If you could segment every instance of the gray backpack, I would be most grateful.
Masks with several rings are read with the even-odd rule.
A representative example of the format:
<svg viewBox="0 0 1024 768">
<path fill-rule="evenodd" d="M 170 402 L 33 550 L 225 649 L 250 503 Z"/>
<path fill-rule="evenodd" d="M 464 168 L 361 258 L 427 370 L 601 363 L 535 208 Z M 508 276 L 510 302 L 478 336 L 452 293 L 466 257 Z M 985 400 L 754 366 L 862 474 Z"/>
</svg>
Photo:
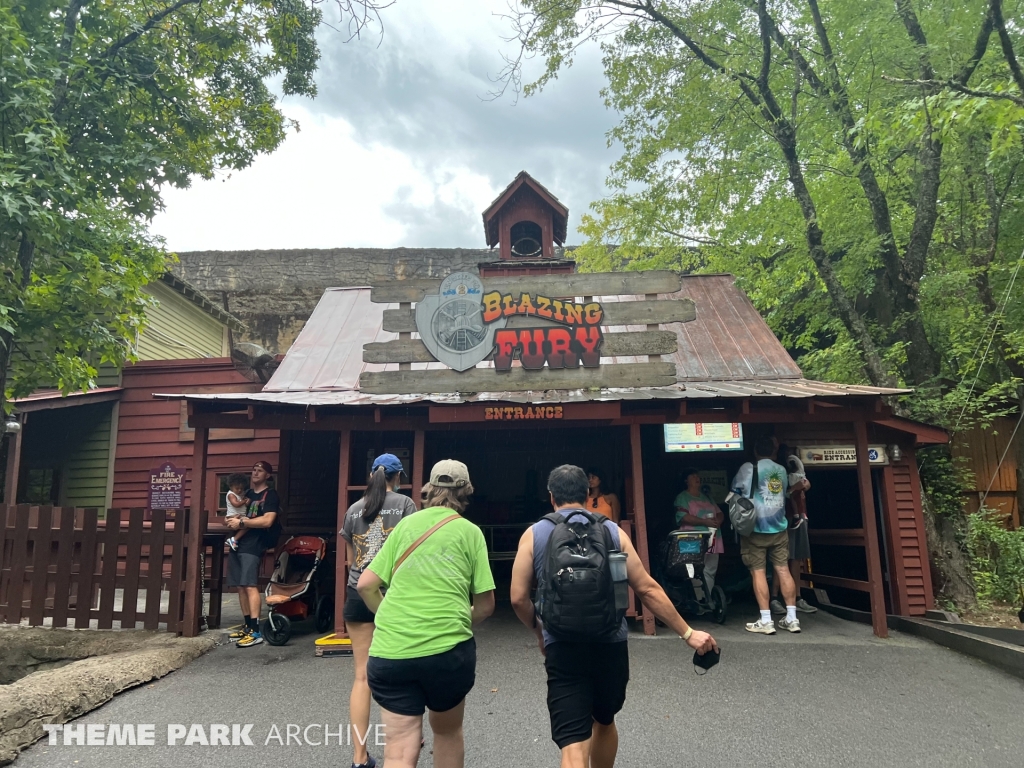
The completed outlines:
<svg viewBox="0 0 1024 768">
<path fill-rule="evenodd" d="M 727 499 L 729 517 L 734 531 L 740 536 L 748 536 L 753 534 L 757 517 L 755 506 L 752 500 L 758 481 L 758 463 L 756 459 L 752 465 L 752 476 L 749 496 L 740 496 L 732 492 Z"/>
</svg>

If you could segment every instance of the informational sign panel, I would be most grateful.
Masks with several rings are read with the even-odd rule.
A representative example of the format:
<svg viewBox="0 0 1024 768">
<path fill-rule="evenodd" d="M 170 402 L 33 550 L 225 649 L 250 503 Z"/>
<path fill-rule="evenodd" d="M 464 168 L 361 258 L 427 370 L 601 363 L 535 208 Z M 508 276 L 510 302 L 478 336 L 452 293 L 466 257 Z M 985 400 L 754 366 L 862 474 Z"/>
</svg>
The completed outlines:
<svg viewBox="0 0 1024 768">
<path fill-rule="evenodd" d="M 805 466 L 851 466 L 856 465 L 857 457 L 856 447 L 852 445 L 824 445 L 820 446 L 798 446 L 799 456 Z M 884 445 L 873 445 L 868 447 L 868 455 L 869 463 L 873 465 L 887 465 L 890 461 Z"/>
<path fill-rule="evenodd" d="M 718 470 L 700 469 L 701 488 L 702 492 L 709 496 L 716 504 L 720 504 L 724 503 L 730 489 L 728 488 L 729 478 L 726 470 Z"/>
<path fill-rule="evenodd" d="M 681 423 L 681 424 L 664 424 L 665 452 L 728 451 L 743 449 L 742 425 L 738 423 Z"/>
<path fill-rule="evenodd" d="M 171 462 L 167 462 L 150 471 L 150 478 L 147 508 L 152 509 L 178 509 L 184 507 L 184 480 L 187 469 L 175 467 Z"/>
</svg>

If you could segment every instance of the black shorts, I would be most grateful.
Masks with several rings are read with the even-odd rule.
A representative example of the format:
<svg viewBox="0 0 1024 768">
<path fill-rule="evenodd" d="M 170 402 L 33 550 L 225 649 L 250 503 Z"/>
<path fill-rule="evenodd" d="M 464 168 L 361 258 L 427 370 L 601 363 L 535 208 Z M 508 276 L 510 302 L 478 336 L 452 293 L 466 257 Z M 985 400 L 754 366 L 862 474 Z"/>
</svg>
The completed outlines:
<svg viewBox="0 0 1024 768">
<path fill-rule="evenodd" d="M 262 555 L 232 551 L 228 555 L 228 566 L 227 587 L 257 587 L 259 582 L 259 569 Z"/>
<path fill-rule="evenodd" d="M 419 716 L 427 709 L 436 712 L 445 712 L 457 706 L 475 685 L 476 649 L 475 640 L 470 638 L 444 653 L 409 659 L 386 659 L 370 656 L 367 665 L 368 682 L 374 699 L 383 709 L 400 715 Z"/>
<path fill-rule="evenodd" d="M 788 556 L 790 560 L 805 560 L 811 557 L 810 553 L 808 527 L 808 523 L 805 520 L 799 527 L 795 528 L 791 527 L 788 529 L 789 547 L 789 552 Z"/>
<path fill-rule="evenodd" d="M 623 707 L 629 678 L 629 664 L 627 642 L 598 643 L 556 641 L 547 646 L 545 662 L 548 678 L 548 695 L 547 700 L 550 717 L 552 739 L 561 750 L 571 744 L 585 741 L 591 737 L 593 721 L 606 725 L 612 724 L 615 716 Z"/>
<path fill-rule="evenodd" d="M 343 616 L 345 623 L 374 623 L 375 619 L 374 613 L 370 611 L 356 589 L 347 585 Z"/>
</svg>

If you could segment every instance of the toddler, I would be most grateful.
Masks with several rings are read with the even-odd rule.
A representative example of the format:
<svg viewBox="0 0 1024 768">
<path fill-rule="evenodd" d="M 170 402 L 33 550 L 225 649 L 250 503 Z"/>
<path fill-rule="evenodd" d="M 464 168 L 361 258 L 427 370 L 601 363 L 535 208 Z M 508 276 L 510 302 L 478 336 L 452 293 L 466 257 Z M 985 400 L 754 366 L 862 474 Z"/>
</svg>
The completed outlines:
<svg viewBox="0 0 1024 768">
<path fill-rule="evenodd" d="M 249 476 L 239 473 L 229 475 L 227 483 L 229 488 L 226 494 L 226 517 L 244 516 L 247 512 L 247 505 L 245 494 L 249 484 Z M 240 529 L 226 542 L 232 550 L 237 550 L 237 541 L 246 533 L 246 529 Z"/>
</svg>

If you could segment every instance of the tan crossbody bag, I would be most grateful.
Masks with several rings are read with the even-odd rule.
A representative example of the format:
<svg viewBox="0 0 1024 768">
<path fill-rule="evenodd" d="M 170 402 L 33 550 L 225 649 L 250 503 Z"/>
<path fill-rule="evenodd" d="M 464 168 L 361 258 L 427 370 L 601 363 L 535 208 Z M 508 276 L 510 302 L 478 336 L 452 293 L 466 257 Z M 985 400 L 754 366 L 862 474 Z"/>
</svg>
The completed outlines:
<svg viewBox="0 0 1024 768">
<path fill-rule="evenodd" d="M 443 519 L 437 523 L 421 535 L 401 556 L 396 563 L 392 573 L 392 581 L 398 570 L 409 556 L 427 539 L 434 533 L 443 526 L 461 517 L 459 513 L 455 513 L 450 516 Z"/>
</svg>

